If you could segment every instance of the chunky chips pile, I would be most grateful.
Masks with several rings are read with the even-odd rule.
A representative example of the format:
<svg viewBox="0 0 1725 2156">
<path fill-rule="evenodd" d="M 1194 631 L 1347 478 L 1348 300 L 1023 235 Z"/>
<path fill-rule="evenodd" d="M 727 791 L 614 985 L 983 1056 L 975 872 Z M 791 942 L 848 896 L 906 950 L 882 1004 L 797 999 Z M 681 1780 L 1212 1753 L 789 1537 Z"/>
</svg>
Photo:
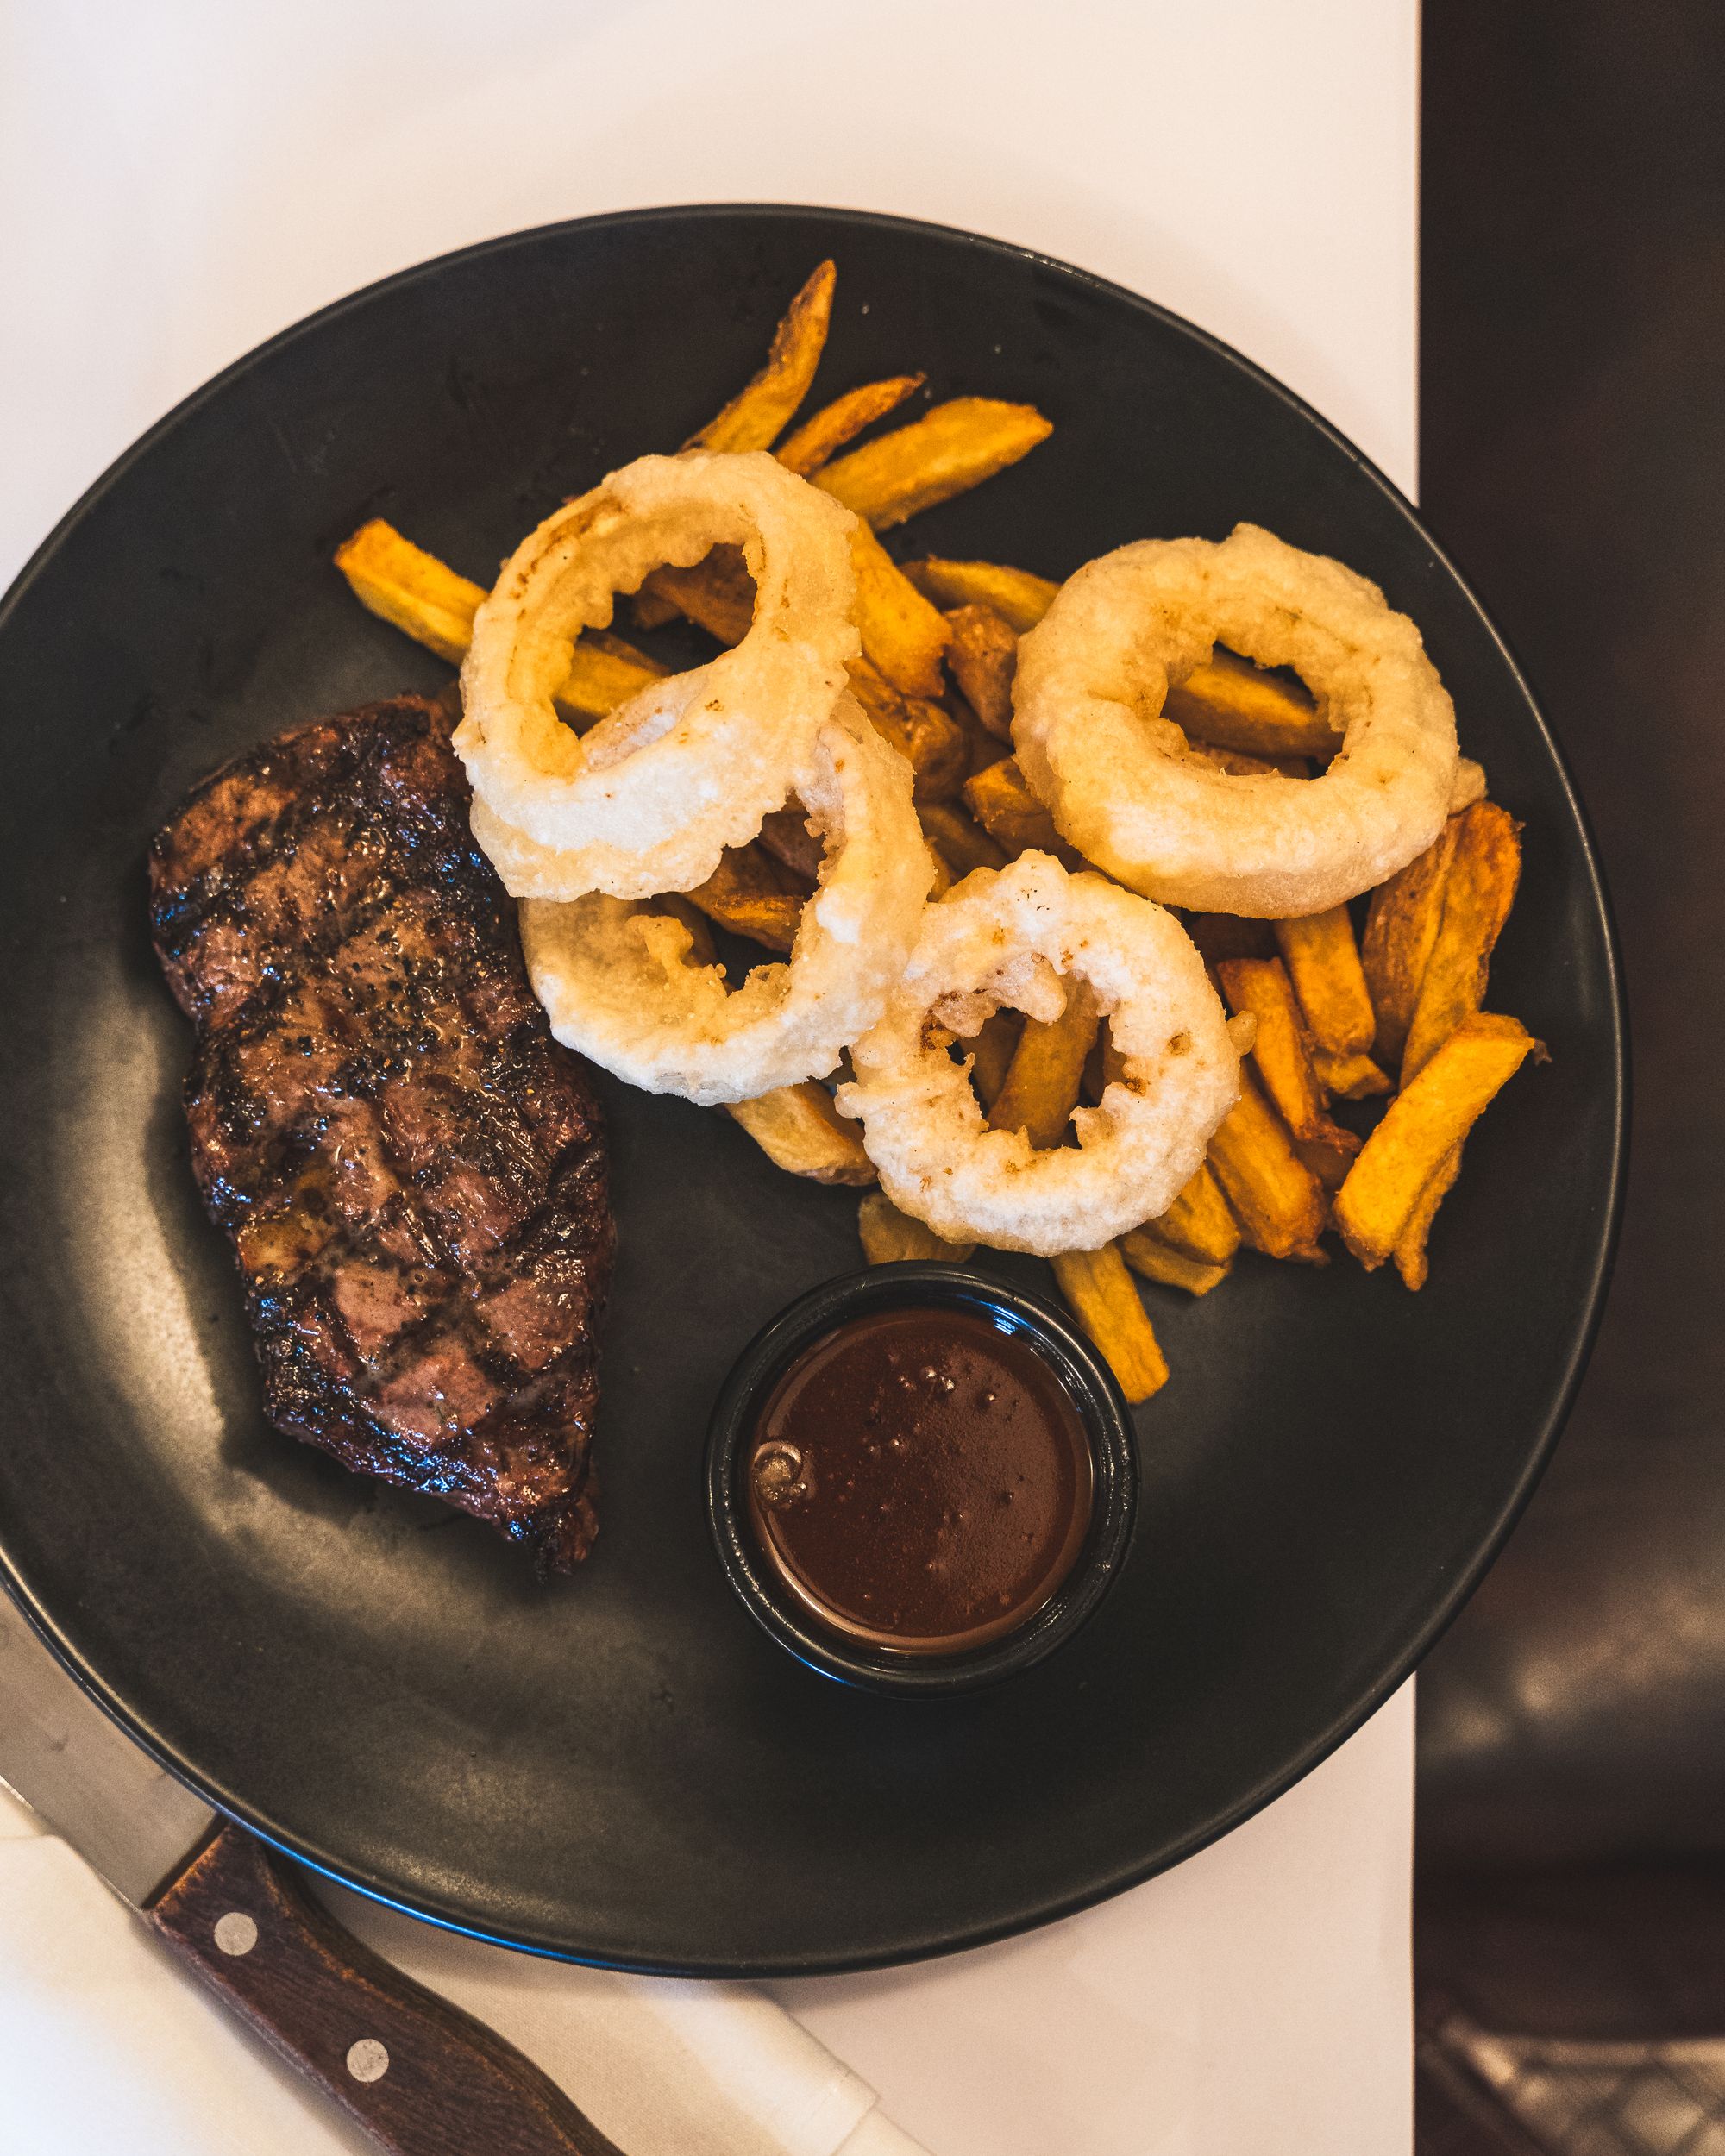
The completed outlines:
<svg viewBox="0 0 1725 2156">
<path fill-rule="evenodd" d="M 1206 1295 L 1227 1278 L 1242 1245 L 1270 1258 L 1327 1263 L 1331 1232 L 1368 1269 L 1390 1261 L 1409 1289 L 1426 1282 L 1428 1236 L 1474 1122 L 1522 1062 L 1546 1052 L 1517 1020 L 1484 1011 L 1490 957 L 1514 902 L 1520 868 L 1518 827 L 1464 759 L 1449 819 L 1433 847 L 1356 905 L 1273 922 L 1209 912 L 1181 916 L 1230 1011 L 1236 1043 L 1251 1045 L 1240 1100 L 1211 1138 L 1206 1159 L 1165 1212 L 1097 1249 L 1051 1258 L 1062 1292 L 1134 1401 L 1157 1391 L 1169 1372 L 1137 1282 Z M 837 277 L 824 262 L 792 303 L 760 373 L 685 448 L 768 451 L 861 520 L 852 548 L 862 655 L 850 667 L 850 690 L 875 730 L 912 766 L 917 810 L 938 869 L 937 887 L 1035 849 L 1075 869 L 1093 868 L 1060 835 L 1010 752 L 1017 641 L 1046 614 L 1060 586 L 1019 568 L 929 557 L 898 565 L 875 536 L 1005 470 L 1048 436 L 1051 423 L 1031 406 L 957 397 L 855 448 L 857 437 L 924 389 L 914 372 L 850 390 L 790 431 L 825 349 Z M 970 1038 L 954 1041 L 991 1128 L 1022 1131 L 1038 1151 L 1073 1143 L 1072 1116 L 1101 1100 L 1120 1054 L 1076 981 L 1058 1018 L 1042 1023 L 1001 1007 Z M 1170 692 L 1164 711 L 1197 755 L 1229 774 L 1315 775 L 1339 739 L 1303 687 L 1220 649 Z M 795 807 L 775 813 L 697 889 L 655 900 L 710 956 L 712 924 L 770 955 L 786 952 L 821 864 L 820 841 Z M 454 664 L 461 662 L 485 591 L 376 519 L 349 537 L 335 558 L 362 604 Z M 725 1108 L 779 1167 L 827 1183 L 875 1184 L 856 1126 L 836 1112 L 831 1086 L 809 1081 Z M 645 634 L 680 615 L 729 649 L 748 636 L 756 595 L 739 551 L 721 545 L 694 566 L 655 571 L 634 601 L 637 629 Z M 592 630 L 578 637 L 555 705 L 582 732 L 669 670 L 632 642 Z M 858 1228 L 869 1263 L 969 1256 L 865 1188 Z"/>
</svg>

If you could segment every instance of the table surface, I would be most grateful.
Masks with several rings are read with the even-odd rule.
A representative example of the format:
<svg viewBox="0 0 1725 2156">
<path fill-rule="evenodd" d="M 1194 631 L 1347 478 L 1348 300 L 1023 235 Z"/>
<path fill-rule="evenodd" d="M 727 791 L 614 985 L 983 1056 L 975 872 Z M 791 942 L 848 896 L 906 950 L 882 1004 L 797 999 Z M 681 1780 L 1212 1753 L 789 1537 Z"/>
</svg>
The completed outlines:
<svg viewBox="0 0 1725 2156">
<path fill-rule="evenodd" d="M 425 257 L 509 229 L 624 206 L 706 200 L 806 201 L 896 212 L 969 227 L 1058 254 L 1151 296 L 1228 340 L 1309 399 L 1411 492 L 1414 483 L 1418 26 L 1416 0 L 1071 0 L 1057 16 L 1018 0 L 879 1 L 866 16 L 823 0 L 574 0 L 420 1 L 310 0 L 235 10 L 215 0 L 164 0 L 147 11 L 69 3 L 12 15 L 0 90 L 0 274 L 12 334 L 0 343 L 0 586 L 110 460 L 183 394 L 267 335 L 342 293 Z M 1412 1811 L 1412 1698 L 1405 1690 L 1340 1752 L 1262 1815 L 1174 1872 L 1092 1912 L 1021 1940 L 913 1970 L 778 1985 L 775 1995 L 880 2090 L 888 2109 L 939 2156 L 1233 2156 L 1274 2146 L 1381 2156 L 1411 2147 L 1408 1901 Z M 346 1900 L 342 1910 L 373 1942 L 433 1979 L 440 1956 L 498 1954 Z M 497 1955 L 536 1988 L 559 1972 Z"/>
</svg>

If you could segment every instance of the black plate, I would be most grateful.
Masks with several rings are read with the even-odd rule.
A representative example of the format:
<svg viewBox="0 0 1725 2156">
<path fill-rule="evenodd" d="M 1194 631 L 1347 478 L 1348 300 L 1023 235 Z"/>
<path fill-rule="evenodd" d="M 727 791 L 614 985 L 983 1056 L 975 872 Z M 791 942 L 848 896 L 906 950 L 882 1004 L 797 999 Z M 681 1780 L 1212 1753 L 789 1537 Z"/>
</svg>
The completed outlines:
<svg viewBox="0 0 1725 2156">
<path fill-rule="evenodd" d="M 555 1954 L 693 1972 L 809 1971 L 915 1957 L 1021 1928 L 1114 1891 L 1194 1852 L 1319 1762 L 1403 1677 L 1470 1589 L 1525 1498 L 1578 1380 L 1607 1273 L 1622 1144 L 1622 1035 L 1609 919 L 1579 809 L 1524 684 L 1477 605 L 1400 497 L 1320 420 L 1227 350 L 1145 302 L 1051 261 L 947 230 L 839 213 L 730 208 L 632 214 L 504 239 L 391 279 L 274 340 L 185 404 L 116 467 L 50 539 L 0 613 L 1 891 L 9 973 L 0 1061 L 4 1215 L 0 1275 L 0 1534 L 15 1589 L 96 1695 L 213 1802 L 342 1880 L 447 1923 Z M 642 450 L 675 445 L 752 371 L 779 307 L 824 253 L 840 263 L 839 305 L 817 395 L 914 365 L 938 389 L 1034 399 L 1057 431 L 1022 467 L 912 527 L 913 549 L 1007 560 L 1053 574 L 1145 533 L 1222 534 L 1245 517 L 1369 573 L 1420 623 L 1498 797 L 1526 821 L 1527 880 L 1491 987 L 1552 1049 L 1485 1117 L 1433 1236 L 1432 1283 L 1416 1298 L 1384 1273 L 1242 1263 L 1226 1290 L 1196 1304 L 1151 1290 L 1175 1377 L 1140 1418 L 1145 1489 L 1127 1575 L 1076 1643 L 1000 1692 L 933 1704 L 864 1697 L 812 1676 L 759 1633 L 719 1576 L 702 1517 L 701 1436 L 715 1388 L 738 1348 L 793 1295 L 855 1263 L 854 1199 L 779 1175 L 726 1118 L 608 1084 L 622 1253 L 604 1366 L 602 1539 L 582 1574 L 547 1589 L 486 1529 L 357 1481 L 266 1427 L 231 1264 L 193 1196 L 177 1095 L 189 1040 L 157 977 L 144 931 L 143 846 L 190 783 L 225 756 L 297 719 L 448 675 L 352 602 L 328 560 L 333 544 L 374 511 L 480 579 L 550 505 Z"/>
</svg>

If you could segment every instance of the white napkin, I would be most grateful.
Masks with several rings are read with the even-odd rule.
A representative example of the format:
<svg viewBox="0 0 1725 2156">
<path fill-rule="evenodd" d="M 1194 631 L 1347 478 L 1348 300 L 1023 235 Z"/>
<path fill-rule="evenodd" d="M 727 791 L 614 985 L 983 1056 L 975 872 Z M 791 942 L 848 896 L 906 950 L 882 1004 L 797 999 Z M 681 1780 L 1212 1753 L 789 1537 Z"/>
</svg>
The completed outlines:
<svg viewBox="0 0 1725 2156">
<path fill-rule="evenodd" d="M 207 1994 L 67 1847 L 0 1789 L 0 2147 L 10 2156 L 69 2156 L 100 2147 L 136 2156 L 319 2156 L 374 2146 Z M 423 1926 L 332 1889 L 325 1896 L 342 1921 L 393 1962 L 506 2037 L 551 2075 L 628 2156 L 917 2156 L 919 2147 L 878 2109 L 873 2090 L 781 2009 L 751 1988 L 637 1978 L 517 1956 Z"/>
</svg>

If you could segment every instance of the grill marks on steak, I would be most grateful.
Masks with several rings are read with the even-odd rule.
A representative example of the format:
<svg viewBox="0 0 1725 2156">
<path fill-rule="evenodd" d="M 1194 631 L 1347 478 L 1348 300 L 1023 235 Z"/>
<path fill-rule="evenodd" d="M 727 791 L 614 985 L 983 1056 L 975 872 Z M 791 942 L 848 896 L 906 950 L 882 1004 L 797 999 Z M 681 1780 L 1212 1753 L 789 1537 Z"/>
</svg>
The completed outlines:
<svg viewBox="0 0 1725 2156">
<path fill-rule="evenodd" d="M 204 781 L 154 843 L 150 862 L 153 935 L 170 987 L 199 1031 L 185 1095 L 194 1169 L 211 1216 L 229 1232 L 244 1278 L 272 1422 L 361 1471 L 445 1497 L 563 1568 L 586 1554 L 594 1530 L 589 1462 L 597 1394 L 595 1331 L 608 1288 L 613 1240 L 599 1112 L 577 1060 L 553 1043 L 524 975 L 510 901 L 467 830 L 468 787 L 449 745 L 453 716 L 436 703 L 405 697 L 294 730 Z"/>
</svg>

